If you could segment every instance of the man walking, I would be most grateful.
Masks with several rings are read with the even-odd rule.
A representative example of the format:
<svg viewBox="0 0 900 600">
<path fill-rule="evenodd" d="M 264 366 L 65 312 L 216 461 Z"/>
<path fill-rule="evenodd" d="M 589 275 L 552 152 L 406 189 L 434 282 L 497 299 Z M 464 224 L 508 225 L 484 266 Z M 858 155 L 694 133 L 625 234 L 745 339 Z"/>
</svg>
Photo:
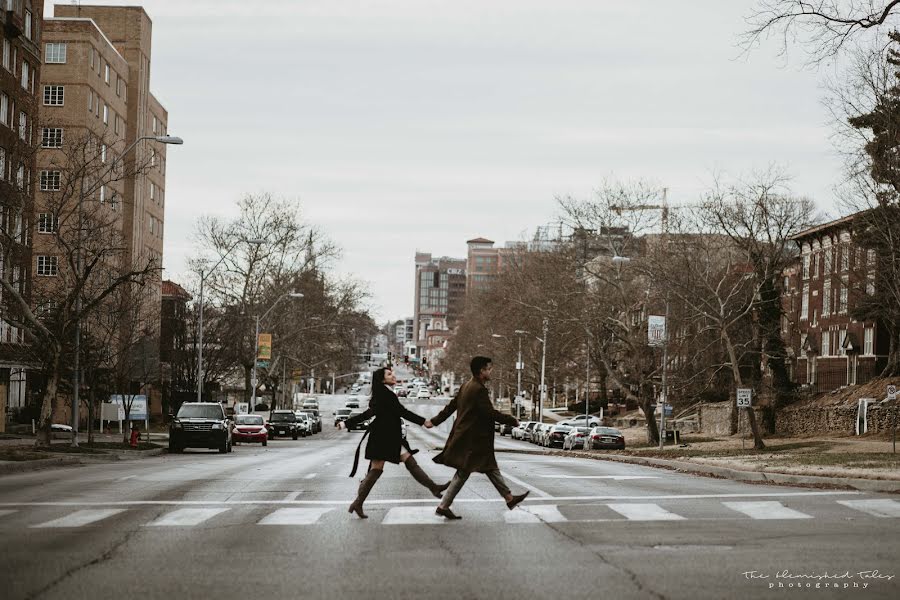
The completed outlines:
<svg viewBox="0 0 900 600">
<path fill-rule="evenodd" d="M 494 453 L 494 421 L 517 426 L 518 422 L 513 416 L 501 413 L 494 409 L 485 385 L 490 379 L 492 369 L 491 358 L 475 356 L 469 365 L 473 378 L 463 385 L 454 399 L 435 417 L 425 422 L 425 427 L 429 428 L 440 424 L 458 410 L 458 415 L 442 452 L 434 458 L 434 462 L 456 468 L 456 472 L 435 513 L 448 519 L 461 519 L 449 509 L 452 503 L 472 472 L 484 473 L 505 500 L 510 511 L 528 496 L 528 492 L 513 496 L 499 470 Z"/>
</svg>

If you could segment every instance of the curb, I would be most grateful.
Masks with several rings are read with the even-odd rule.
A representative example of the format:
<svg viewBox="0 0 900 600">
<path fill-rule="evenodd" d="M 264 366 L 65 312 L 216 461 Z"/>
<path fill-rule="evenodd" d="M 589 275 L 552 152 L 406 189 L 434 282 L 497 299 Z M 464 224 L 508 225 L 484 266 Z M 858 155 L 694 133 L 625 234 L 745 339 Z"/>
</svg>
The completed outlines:
<svg viewBox="0 0 900 600">
<path fill-rule="evenodd" d="M 66 456 L 24 461 L 6 461 L 0 465 L 0 476 L 4 475 L 43 470 L 61 467 L 82 466 L 122 461 L 137 460 L 167 454 L 167 448 L 159 448 L 151 450 L 141 451 L 136 455 L 130 455 L 131 451 L 127 450 L 113 451 L 103 455 L 85 456 Z"/>
<path fill-rule="evenodd" d="M 802 486 L 840 488 L 871 492 L 900 493 L 900 481 L 856 478 L 798 475 L 763 471 L 747 471 L 675 460 L 617 455 L 600 455 L 563 451 L 558 452 L 534 450 L 496 449 L 496 452 L 554 456 L 565 456 L 634 464 L 657 468 L 661 468 L 707 476 L 746 482 Z"/>
</svg>

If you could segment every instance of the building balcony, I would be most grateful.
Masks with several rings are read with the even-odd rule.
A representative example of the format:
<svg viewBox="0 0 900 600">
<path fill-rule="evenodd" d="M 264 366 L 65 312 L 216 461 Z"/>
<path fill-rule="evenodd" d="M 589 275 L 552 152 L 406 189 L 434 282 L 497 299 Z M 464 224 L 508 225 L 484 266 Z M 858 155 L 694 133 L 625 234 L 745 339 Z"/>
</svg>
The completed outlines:
<svg viewBox="0 0 900 600">
<path fill-rule="evenodd" d="M 24 20 L 21 14 L 14 10 L 6 10 L 6 16 L 5 31 L 8 37 L 13 38 L 19 37 L 24 31 Z"/>
</svg>

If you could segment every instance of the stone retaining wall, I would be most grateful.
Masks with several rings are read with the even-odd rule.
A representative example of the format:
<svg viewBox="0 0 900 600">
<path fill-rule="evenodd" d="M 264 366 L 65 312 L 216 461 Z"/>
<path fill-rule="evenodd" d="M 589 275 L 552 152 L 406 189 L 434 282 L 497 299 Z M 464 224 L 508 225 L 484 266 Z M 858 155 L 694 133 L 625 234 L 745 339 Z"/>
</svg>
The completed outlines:
<svg viewBox="0 0 900 600">
<path fill-rule="evenodd" d="M 858 413 L 858 406 L 822 406 L 787 408 L 778 413 L 776 419 L 776 433 L 786 435 L 808 435 L 821 433 L 852 434 L 856 432 L 856 421 Z M 867 430 L 871 433 L 890 431 L 893 426 L 894 411 L 900 409 L 870 403 L 867 413 Z"/>
</svg>

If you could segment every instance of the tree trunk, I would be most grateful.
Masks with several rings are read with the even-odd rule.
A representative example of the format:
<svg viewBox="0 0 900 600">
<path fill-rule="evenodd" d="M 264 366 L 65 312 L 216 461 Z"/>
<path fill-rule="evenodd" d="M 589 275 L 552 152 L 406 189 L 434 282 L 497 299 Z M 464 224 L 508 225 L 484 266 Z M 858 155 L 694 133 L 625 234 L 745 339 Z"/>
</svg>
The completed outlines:
<svg viewBox="0 0 900 600">
<path fill-rule="evenodd" d="M 49 375 L 43 396 L 36 436 L 35 447 L 49 447 L 51 442 L 51 430 L 53 410 L 53 404 L 56 397 L 60 373 L 60 356 L 57 351 L 52 357 L 50 363 Z"/>
<path fill-rule="evenodd" d="M 249 408 L 249 412 L 253 412 L 255 410 L 255 406 L 251 406 L 252 402 L 253 391 L 251 385 L 252 365 L 248 365 L 244 364 L 245 386 L 245 400 L 248 404 Z"/>
<path fill-rule="evenodd" d="M 736 353 L 727 331 L 722 330 L 721 336 L 726 348 L 731 363 L 733 376 L 736 387 L 742 387 L 743 385 L 739 367 L 738 366 Z M 754 439 L 754 448 L 758 450 L 765 449 L 765 445 L 762 440 L 752 407 L 747 412 L 748 419 Z"/>
<path fill-rule="evenodd" d="M 890 331 L 889 327 L 884 328 L 888 331 L 890 342 L 887 362 L 879 377 L 894 377 L 900 375 L 900 332 Z"/>
<path fill-rule="evenodd" d="M 93 426 L 94 422 L 94 386 L 91 384 L 88 394 L 88 445 L 92 445 L 94 442 L 94 430 Z"/>
</svg>

